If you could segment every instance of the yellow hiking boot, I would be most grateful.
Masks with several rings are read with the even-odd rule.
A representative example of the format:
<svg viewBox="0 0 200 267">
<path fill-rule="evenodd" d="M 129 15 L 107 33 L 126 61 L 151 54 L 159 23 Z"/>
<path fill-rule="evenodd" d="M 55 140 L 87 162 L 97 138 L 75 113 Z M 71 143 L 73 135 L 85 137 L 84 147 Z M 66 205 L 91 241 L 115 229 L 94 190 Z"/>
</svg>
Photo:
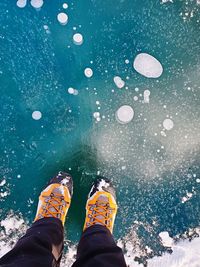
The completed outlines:
<svg viewBox="0 0 200 267">
<path fill-rule="evenodd" d="M 43 218 L 52 217 L 57 218 L 61 220 L 63 225 L 64 225 L 66 216 L 71 203 L 71 199 L 73 192 L 73 182 L 72 177 L 68 174 L 63 172 L 59 172 L 58 175 L 51 179 L 47 187 L 42 191 L 40 195 L 39 200 L 36 216 L 34 222 L 38 220 Z"/>
<path fill-rule="evenodd" d="M 107 227 L 110 231 L 112 234 L 115 219 L 117 212 L 117 207 L 115 191 L 110 181 L 109 180 L 102 177 L 103 178 L 98 178 L 96 182 L 94 183 L 88 196 L 88 198 L 86 206 L 86 217 L 84 227 L 83 231 L 84 230 L 86 230 L 90 226 L 98 224 Z"/>
</svg>

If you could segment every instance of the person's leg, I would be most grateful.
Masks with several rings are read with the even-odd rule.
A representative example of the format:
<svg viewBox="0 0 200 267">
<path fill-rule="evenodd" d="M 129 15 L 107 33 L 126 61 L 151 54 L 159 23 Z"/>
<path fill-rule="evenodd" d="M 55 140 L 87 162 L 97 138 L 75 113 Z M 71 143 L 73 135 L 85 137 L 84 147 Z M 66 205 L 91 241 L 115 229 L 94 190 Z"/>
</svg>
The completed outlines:
<svg viewBox="0 0 200 267">
<path fill-rule="evenodd" d="M 11 267 L 55 267 L 59 266 L 60 260 L 62 255 L 64 230 L 63 226 L 65 222 L 65 220 L 71 201 L 72 191 L 73 185 L 71 176 L 60 171 L 59 174 L 50 181 L 48 186 L 41 193 L 34 223 L 24 236 L 17 243 L 14 248 L 0 259 L 0 266 Z"/>
<path fill-rule="evenodd" d="M 18 241 L 14 248 L 0 259 L 0 266 L 17 267 L 40 267 L 60 266 L 56 263 L 59 262 L 59 258 L 62 252 L 63 242 L 63 226 L 60 220 L 55 218 L 44 218 L 35 222 L 22 238 Z"/>
<path fill-rule="evenodd" d="M 115 192 L 113 187 L 109 181 L 103 178 L 96 181 L 96 182 L 93 186 L 89 195 L 86 207 L 86 218 L 84 227 L 84 231 L 78 246 L 77 256 L 77 260 L 73 265 L 73 267 L 126 267 L 125 260 L 121 249 L 116 244 L 112 235 L 115 217 L 117 212 L 117 208 Z"/>
</svg>

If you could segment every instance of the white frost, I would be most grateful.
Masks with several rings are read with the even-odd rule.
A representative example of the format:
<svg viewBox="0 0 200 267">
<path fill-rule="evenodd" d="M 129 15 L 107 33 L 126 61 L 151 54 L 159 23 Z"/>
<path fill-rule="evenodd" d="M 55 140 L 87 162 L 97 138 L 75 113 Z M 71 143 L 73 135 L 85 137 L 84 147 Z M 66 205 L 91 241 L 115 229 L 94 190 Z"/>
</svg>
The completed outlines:
<svg viewBox="0 0 200 267">
<path fill-rule="evenodd" d="M 167 247 L 171 247 L 173 244 L 174 243 L 172 238 L 170 237 L 168 232 L 166 231 L 159 233 L 159 237 L 161 238 L 161 243 L 162 241 L 163 246 Z"/>
<path fill-rule="evenodd" d="M 125 82 L 120 78 L 122 77 L 116 76 L 115 75 L 114 79 L 113 79 L 116 86 L 121 89 L 122 88 L 125 86 Z"/>
<path fill-rule="evenodd" d="M 61 25 L 66 25 L 68 22 L 68 15 L 63 12 L 62 12 L 57 15 L 57 19 Z"/>
<path fill-rule="evenodd" d="M 16 219 L 15 217 L 9 217 L 11 218 L 6 218 L 6 219 L 1 221 L 0 226 L 1 224 L 2 228 L 3 226 L 6 233 L 7 234 L 8 234 L 12 231 L 20 227 L 24 222 L 24 220 L 19 218 Z"/>
<path fill-rule="evenodd" d="M 125 106 L 121 106 L 117 111 L 116 114 L 116 118 L 119 123 L 124 124 L 128 123 L 133 119 L 134 115 L 134 111 L 132 107 L 127 105 L 123 105 Z"/>
<path fill-rule="evenodd" d="M 165 119 L 163 122 L 163 126 L 167 131 L 168 129 L 168 131 L 173 129 L 174 125 L 173 121 L 170 119 Z"/>
<path fill-rule="evenodd" d="M 4 179 L 0 182 L 0 186 L 4 186 L 6 184 L 6 180 Z"/>
<path fill-rule="evenodd" d="M 137 72 L 144 76 L 148 78 L 157 78 L 161 76 L 163 72 L 163 68 L 161 64 L 157 59 L 150 55 L 146 53 L 142 53 L 138 55 L 137 55 L 134 61 L 133 66 Z"/>
</svg>

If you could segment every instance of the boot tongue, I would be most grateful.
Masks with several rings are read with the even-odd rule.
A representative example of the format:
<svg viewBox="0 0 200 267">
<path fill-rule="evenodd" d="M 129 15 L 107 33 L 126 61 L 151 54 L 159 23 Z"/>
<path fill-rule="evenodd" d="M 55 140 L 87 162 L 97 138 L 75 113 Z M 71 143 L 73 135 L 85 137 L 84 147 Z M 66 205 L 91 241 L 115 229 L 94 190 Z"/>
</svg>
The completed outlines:
<svg viewBox="0 0 200 267">
<path fill-rule="evenodd" d="M 108 202 L 109 201 L 107 196 L 103 195 L 100 195 L 97 201 L 97 208 L 99 203 L 101 206 L 106 206 L 106 205 Z M 98 222 L 96 222 L 96 224 L 103 225 L 104 225 L 105 221 L 105 217 L 102 215 L 100 214 L 96 216 L 97 219 L 101 221 L 102 221 L 102 223 Z M 105 210 L 101 208 L 98 208 L 98 211 L 101 212 L 105 212 Z"/>
</svg>

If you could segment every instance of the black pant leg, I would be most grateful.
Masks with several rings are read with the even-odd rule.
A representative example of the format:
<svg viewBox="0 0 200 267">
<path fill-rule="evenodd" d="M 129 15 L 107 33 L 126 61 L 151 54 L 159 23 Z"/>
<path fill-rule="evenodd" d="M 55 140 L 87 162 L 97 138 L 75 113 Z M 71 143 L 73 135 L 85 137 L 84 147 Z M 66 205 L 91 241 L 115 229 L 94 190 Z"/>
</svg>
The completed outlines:
<svg viewBox="0 0 200 267">
<path fill-rule="evenodd" d="M 126 267 L 125 259 L 122 250 L 116 244 L 111 233 L 106 227 L 99 225 L 94 225 L 85 230 L 82 236 L 78 246 L 77 256 L 77 260 L 72 267 Z"/>
<path fill-rule="evenodd" d="M 45 218 L 37 221 L 28 229 L 26 233 L 16 244 L 12 250 L 5 255 L 0 259 L 0 266 L 11 267 L 54 267 L 59 266 L 59 260 L 61 259 L 56 260 L 52 253 L 52 249 L 53 250 L 61 256 L 63 246 L 64 232 L 62 224 L 60 220 L 55 218 Z"/>
</svg>

